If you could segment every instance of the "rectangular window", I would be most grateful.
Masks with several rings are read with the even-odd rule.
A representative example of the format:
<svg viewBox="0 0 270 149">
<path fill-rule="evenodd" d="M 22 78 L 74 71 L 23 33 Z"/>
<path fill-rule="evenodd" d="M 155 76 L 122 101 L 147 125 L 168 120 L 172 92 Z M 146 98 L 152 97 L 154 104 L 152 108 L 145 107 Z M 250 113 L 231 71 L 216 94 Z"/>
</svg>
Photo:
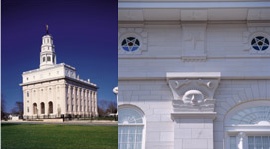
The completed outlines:
<svg viewBox="0 0 270 149">
<path fill-rule="evenodd" d="M 270 147 L 270 136 L 249 136 L 248 139 L 248 149 L 269 149 Z"/>
<path fill-rule="evenodd" d="M 236 140 L 236 136 L 230 136 L 230 149 L 237 149 Z"/>
<path fill-rule="evenodd" d="M 137 125 L 131 126 L 127 126 L 121 125 L 123 126 L 118 126 L 118 143 L 119 149 L 130 149 L 128 148 L 137 149 L 141 149 L 142 147 L 142 134 L 143 126 L 135 126 Z"/>
</svg>

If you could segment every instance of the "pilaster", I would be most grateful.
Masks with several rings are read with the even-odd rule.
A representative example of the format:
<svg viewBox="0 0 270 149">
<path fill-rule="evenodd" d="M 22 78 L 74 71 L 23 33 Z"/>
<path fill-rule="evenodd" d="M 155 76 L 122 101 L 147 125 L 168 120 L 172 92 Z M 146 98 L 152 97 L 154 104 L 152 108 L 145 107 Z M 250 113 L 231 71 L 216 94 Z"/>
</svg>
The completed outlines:
<svg viewBox="0 0 270 149">
<path fill-rule="evenodd" d="M 174 149 L 188 149 L 192 148 L 209 149 L 213 149 L 213 121 L 216 115 L 216 112 L 214 112 L 215 102 L 214 95 L 215 91 L 218 86 L 220 78 L 220 73 L 214 72 L 204 72 L 196 73 L 167 73 L 166 75 L 168 84 L 172 92 L 174 100 L 172 100 L 173 112 L 171 113 L 171 117 L 174 122 L 174 143 L 175 141 Z M 177 142 L 183 142 L 180 144 Z"/>
</svg>

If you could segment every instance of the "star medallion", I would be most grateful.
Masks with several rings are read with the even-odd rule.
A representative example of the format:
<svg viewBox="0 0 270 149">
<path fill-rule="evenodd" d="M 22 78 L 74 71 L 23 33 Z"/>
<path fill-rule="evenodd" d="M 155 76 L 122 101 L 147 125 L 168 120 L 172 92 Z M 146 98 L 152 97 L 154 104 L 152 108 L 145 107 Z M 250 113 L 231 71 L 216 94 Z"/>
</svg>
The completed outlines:
<svg viewBox="0 0 270 149">
<path fill-rule="evenodd" d="M 253 40 L 252 38 L 251 44 L 254 49 L 259 51 L 263 51 L 267 49 L 269 46 L 269 40 L 267 38 L 260 36 L 255 37 Z"/>
<path fill-rule="evenodd" d="M 130 52 L 131 51 L 135 51 L 139 48 L 140 44 L 139 40 L 133 37 L 129 37 L 125 38 L 122 42 L 122 44 L 121 44 L 123 49 L 126 51 Z"/>
</svg>

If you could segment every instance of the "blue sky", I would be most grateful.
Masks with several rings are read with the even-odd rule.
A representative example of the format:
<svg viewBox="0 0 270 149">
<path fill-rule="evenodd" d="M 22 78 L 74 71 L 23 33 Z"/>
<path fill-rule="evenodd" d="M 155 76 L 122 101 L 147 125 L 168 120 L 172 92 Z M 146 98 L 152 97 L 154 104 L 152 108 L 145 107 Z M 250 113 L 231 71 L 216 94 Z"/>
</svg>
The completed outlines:
<svg viewBox="0 0 270 149">
<path fill-rule="evenodd" d="M 86 80 L 90 78 L 91 81 L 99 86 L 98 95 L 98 100 L 116 101 L 116 97 L 111 90 L 117 85 L 118 70 L 117 49 L 117 1 L 113 0 L 33 0 L 2 0 L 1 3 L 1 93 L 5 100 L 6 111 L 10 111 L 15 105 L 15 101 L 23 101 L 22 96 L 22 89 L 19 85 L 22 81 L 22 72 L 39 68 L 39 59 L 42 36 L 45 34 L 45 25 L 48 24 L 50 33 L 53 37 L 57 59 L 57 63 L 65 63 L 76 68 L 77 72 L 80 76 L 80 78 Z"/>
</svg>

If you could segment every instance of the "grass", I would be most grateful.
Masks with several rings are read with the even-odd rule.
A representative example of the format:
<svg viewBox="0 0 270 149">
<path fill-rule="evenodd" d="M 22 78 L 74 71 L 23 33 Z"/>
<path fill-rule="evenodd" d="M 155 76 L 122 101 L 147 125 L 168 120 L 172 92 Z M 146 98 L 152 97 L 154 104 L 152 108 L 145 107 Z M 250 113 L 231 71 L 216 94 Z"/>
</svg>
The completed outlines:
<svg viewBox="0 0 270 149">
<path fill-rule="evenodd" d="M 1 148 L 4 149 L 117 149 L 118 142 L 117 140 L 118 130 L 117 126 L 97 126 L 75 125 L 67 125 L 45 124 L 1 124 L 2 128 L 1 133 Z"/>
</svg>

